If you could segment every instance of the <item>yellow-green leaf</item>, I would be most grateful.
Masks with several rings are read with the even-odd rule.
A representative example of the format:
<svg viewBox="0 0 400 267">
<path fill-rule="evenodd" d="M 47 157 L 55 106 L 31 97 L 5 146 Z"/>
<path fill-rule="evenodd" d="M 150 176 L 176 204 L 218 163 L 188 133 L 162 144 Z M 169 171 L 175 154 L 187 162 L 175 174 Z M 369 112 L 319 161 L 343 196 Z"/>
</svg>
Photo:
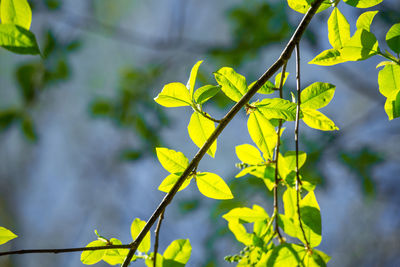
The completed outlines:
<svg viewBox="0 0 400 267">
<path fill-rule="evenodd" d="M 400 117 L 400 90 L 396 92 L 395 92 L 390 96 L 387 99 L 384 107 L 389 119 L 390 120 Z"/>
<path fill-rule="evenodd" d="M 338 8 L 334 8 L 328 20 L 328 30 L 329 34 L 328 35 L 329 41 L 333 48 L 338 49 L 342 48 L 344 45 L 344 43 L 350 39 L 350 26 L 347 20 L 344 16 L 339 10 Z"/>
<path fill-rule="evenodd" d="M 394 63 L 390 64 L 386 64 L 383 69 L 379 71 L 378 78 L 379 89 L 380 93 L 386 97 L 390 97 L 391 96 L 396 92 L 400 91 L 400 66 Z"/>
<path fill-rule="evenodd" d="M 384 0 L 344 0 L 345 3 L 358 8 L 368 8 L 377 5 L 383 1 Z"/>
<path fill-rule="evenodd" d="M 396 23 L 398 24 L 394 24 L 389 30 L 386 35 L 386 41 L 388 45 L 395 53 L 399 54 L 400 52 L 400 23 Z"/>
<path fill-rule="evenodd" d="M 214 122 L 206 118 L 197 112 L 194 112 L 191 117 L 188 127 L 188 132 L 190 137 L 195 144 L 200 148 L 202 147 L 207 140 L 211 135 L 215 129 L 215 126 Z M 207 152 L 210 156 L 214 157 L 217 147 L 217 141 L 215 141 L 208 150 Z"/>
<path fill-rule="evenodd" d="M 81 255 L 81 261 L 83 264 L 90 265 L 96 264 L 97 262 L 101 261 L 106 252 L 106 250 L 86 250 L 88 251 L 83 251 Z M 96 240 L 91 242 L 85 247 L 93 247 L 106 246 L 107 243 L 101 240 Z"/>
<path fill-rule="evenodd" d="M 156 147 L 156 152 L 158 159 L 163 167 L 168 171 L 173 174 L 182 173 L 186 168 L 189 164 L 189 160 L 186 157 L 182 152 L 178 152 L 171 149 L 159 147 Z"/>
<path fill-rule="evenodd" d="M 322 52 L 307 64 L 313 64 L 323 66 L 330 66 L 342 63 L 347 61 L 347 60 L 343 58 L 340 51 L 336 49 L 329 49 Z"/>
<path fill-rule="evenodd" d="M 106 250 L 105 254 L 102 258 L 102 260 L 111 265 L 122 264 L 124 261 L 129 251 L 128 249 L 110 249 Z M 110 241 L 112 245 L 122 245 L 122 242 L 119 240 L 115 238 L 111 238 Z M 135 260 L 136 258 L 136 256 L 135 255 L 131 261 Z"/>
<path fill-rule="evenodd" d="M 175 174 L 170 174 L 164 179 L 158 188 L 160 191 L 168 193 L 172 188 L 178 180 L 181 177 Z M 181 187 L 179 188 L 178 192 L 184 189 L 190 184 L 191 178 L 187 178 L 183 183 Z"/>
<path fill-rule="evenodd" d="M 301 107 L 304 108 L 318 109 L 323 107 L 325 106 L 330 102 L 334 95 L 335 89 L 336 88 L 333 84 L 319 82 L 315 82 L 306 88 L 301 92 Z"/>
<path fill-rule="evenodd" d="M 298 12 L 304 14 L 309 10 L 313 1 L 314 0 L 287 0 L 289 7 Z M 332 5 L 328 2 L 330 1 L 325 0 L 321 5 L 317 11 L 317 13 L 322 11 L 325 10 L 331 6 Z"/>
<path fill-rule="evenodd" d="M 213 173 L 205 172 L 203 173 L 197 173 L 196 177 L 196 181 L 199 191 L 204 195 L 210 198 L 217 199 L 232 199 L 233 197 L 232 193 L 228 186 L 222 178 L 215 174 Z"/>
<path fill-rule="evenodd" d="M 237 73 L 231 68 L 227 67 L 223 67 L 216 72 L 214 74 L 215 78 L 219 85 L 221 85 L 221 89 L 225 94 L 227 96 L 231 99 L 236 102 L 238 102 L 243 95 L 247 92 L 247 86 L 245 77 Z"/>
<path fill-rule="evenodd" d="M 217 94 L 220 90 L 220 86 L 209 85 L 205 85 L 196 90 L 194 94 L 194 99 L 197 104 L 202 104 Z"/>
<path fill-rule="evenodd" d="M 321 220 L 320 209 L 317 200 L 316 200 L 314 192 L 309 192 L 300 202 L 300 208 L 301 218 L 306 237 L 311 247 L 315 247 L 319 245 L 322 239 L 321 234 L 322 230 L 321 229 Z M 304 244 L 305 242 L 302 233 L 298 233 L 298 237 Z"/>
<path fill-rule="evenodd" d="M 26 29 L 20 26 L 11 24 L 0 24 L 0 46 L 10 51 L 20 54 L 30 54 L 34 55 L 36 54 L 40 54 L 39 48 L 37 44 L 36 39 L 33 33 Z"/>
<path fill-rule="evenodd" d="M 146 224 L 146 222 L 137 218 L 132 222 L 131 227 L 131 235 L 133 240 L 135 240 L 139 234 Z M 148 232 L 145 236 L 142 241 L 138 247 L 138 249 L 140 252 L 147 253 L 150 249 L 151 242 L 150 237 L 150 233 Z"/>
<path fill-rule="evenodd" d="M 317 110 L 304 108 L 303 110 L 302 108 L 303 116 L 304 114 L 303 120 L 309 127 L 320 130 L 327 131 L 339 130 L 339 128 L 335 125 L 333 121 Z"/>
<path fill-rule="evenodd" d="M 363 29 L 358 29 L 352 37 L 346 42 L 345 42 L 344 46 L 340 51 L 342 58 L 348 61 L 355 61 L 364 60 L 374 55 L 379 51 L 378 42 L 375 36 L 370 32 Z"/>
<path fill-rule="evenodd" d="M 32 12 L 27 0 L 1 0 L 1 24 L 12 24 L 17 25 L 26 29 L 29 30 L 31 24 L 32 16 Z"/>
<path fill-rule="evenodd" d="M 261 163 L 264 162 L 263 158 L 262 158 L 259 150 L 253 146 L 248 144 L 244 144 L 242 145 L 236 146 L 236 153 L 239 159 L 244 163 L 246 163 L 252 165 L 256 165 Z"/>
<path fill-rule="evenodd" d="M 279 88 L 280 86 L 281 79 L 282 73 L 278 73 L 275 77 L 275 88 Z M 284 75 L 282 87 L 284 86 L 287 79 L 289 75 L 289 72 L 285 72 L 285 77 Z"/>
<path fill-rule="evenodd" d="M 157 97 L 153 99 L 159 104 L 166 107 L 171 107 L 190 106 L 192 101 L 191 102 L 191 97 L 189 93 L 189 91 L 184 84 L 176 82 L 173 83 L 170 83 L 164 86 L 162 90 L 157 96 Z"/>
<path fill-rule="evenodd" d="M 14 233 L 7 229 L 3 227 L 0 227 L 0 245 L 1 245 L 17 237 Z"/>
<path fill-rule="evenodd" d="M 274 92 L 275 86 L 272 82 L 268 81 L 266 82 L 265 82 L 257 92 L 257 93 L 264 94 L 270 94 Z M 256 81 L 252 83 L 248 86 L 248 89 L 252 88 L 256 82 Z"/>
<path fill-rule="evenodd" d="M 282 119 L 288 121 L 294 121 L 296 117 L 296 104 L 287 100 L 279 98 L 266 98 L 259 102 L 253 103 L 255 104 L 253 105 L 257 107 L 257 111 L 261 113 L 268 119 Z"/>
<path fill-rule="evenodd" d="M 270 122 L 263 114 L 256 110 L 250 114 L 248 120 L 247 124 L 249 133 L 253 141 L 257 146 L 267 157 L 266 159 L 272 159 L 273 153 L 272 151 L 276 144 L 276 138 L 277 140 L 275 129 L 273 125 Z"/>
<path fill-rule="evenodd" d="M 237 240 L 247 246 L 252 244 L 253 242 L 252 237 L 253 235 L 249 233 L 247 233 L 246 228 L 241 224 L 240 224 L 238 220 L 232 220 L 228 222 L 228 227 L 230 230 L 234 235 Z"/>
<path fill-rule="evenodd" d="M 196 79 L 198 71 L 198 70 L 200 66 L 203 61 L 201 61 L 203 60 L 199 61 L 192 67 L 189 79 L 186 86 L 189 89 L 190 95 L 191 98 L 193 95 Z"/>
<path fill-rule="evenodd" d="M 179 240 L 175 240 L 168 246 L 163 255 L 164 260 L 172 260 L 177 263 L 186 264 L 190 258 L 192 249 L 189 239 L 177 239 Z"/>
<path fill-rule="evenodd" d="M 254 205 L 252 209 L 245 207 L 234 208 L 227 213 L 222 216 L 225 220 L 230 221 L 236 221 L 240 220 L 245 222 L 247 223 L 251 223 L 262 220 L 265 220 L 269 218 L 268 214 L 267 214 L 263 208 L 259 209 L 254 207 L 254 206 L 258 207 L 260 206 Z"/>
<path fill-rule="evenodd" d="M 362 13 L 357 20 L 356 25 L 357 29 L 364 29 L 368 31 L 370 31 L 370 26 L 375 16 L 378 12 L 379 11 L 369 11 Z"/>
</svg>

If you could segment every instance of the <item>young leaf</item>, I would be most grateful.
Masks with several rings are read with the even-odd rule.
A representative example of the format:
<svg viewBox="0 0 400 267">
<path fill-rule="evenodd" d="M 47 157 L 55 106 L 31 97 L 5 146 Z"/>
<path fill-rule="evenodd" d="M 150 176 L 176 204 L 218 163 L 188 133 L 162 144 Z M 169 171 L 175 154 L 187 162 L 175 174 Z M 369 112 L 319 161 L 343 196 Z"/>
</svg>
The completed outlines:
<svg viewBox="0 0 400 267">
<path fill-rule="evenodd" d="M 32 12 L 27 0 L 2 0 L 0 4 L 1 4 L 1 8 L 0 12 L 1 16 L 1 24 L 14 24 L 29 30 L 31 24 L 32 16 Z"/>
<path fill-rule="evenodd" d="M 295 170 L 296 164 L 296 155 L 295 151 L 287 151 L 284 156 L 280 157 L 278 168 L 280 176 L 284 179 L 286 180 L 288 175 L 292 172 L 296 171 Z M 301 151 L 299 151 L 299 167 L 300 169 L 305 162 L 306 160 L 306 153 Z"/>
<path fill-rule="evenodd" d="M 261 88 L 257 91 L 257 93 L 264 94 L 270 94 L 274 92 L 275 86 L 272 82 L 268 81 L 267 82 L 263 84 Z M 252 83 L 248 86 L 248 89 L 252 88 L 256 82 L 256 81 Z"/>
<path fill-rule="evenodd" d="M 37 44 L 36 39 L 33 33 L 20 26 L 16 25 L 8 24 L 0 24 L 0 46 L 10 51 L 20 54 L 30 54 L 34 55 L 36 54 L 40 54 L 39 48 Z"/>
<path fill-rule="evenodd" d="M 167 260 L 172 260 L 177 263 L 186 264 L 190 258 L 192 249 L 189 239 L 177 239 L 179 240 L 175 240 L 168 246 L 163 255 L 164 261 Z"/>
<path fill-rule="evenodd" d="M 150 257 L 146 257 L 145 262 L 146 266 L 149 267 L 154 267 L 154 252 L 150 253 Z M 164 264 L 164 259 L 162 255 L 158 253 L 157 252 L 157 256 L 156 267 L 164 267 L 168 264 Z"/>
<path fill-rule="evenodd" d="M 357 20 L 356 25 L 357 29 L 364 29 L 368 31 L 370 31 L 370 26 L 375 16 L 378 12 L 379 11 L 369 11 L 362 13 Z"/>
<path fill-rule="evenodd" d="M 97 262 L 101 261 L 106 252 L 106 250 L 89 250 L 87 251 L 83 251 L 81 255 L 81 261 L 83 264 L 90 265 L 96 264 Z M 96 240 L 91 242 L 85 247 L 91 247 L 106 246 L 107 243 L 101 240 Z"/>
<path fill-rule="evenodd" d="M 210 120 L 204 117 L 197 112 L 194 112 L 191 117 L 188 127 L 188 132 L 190 137 L 195 144 L 200 148 L 201 148 L 213 132 L 215 129 L 215 123 Z M 210 156 L 214 157 L 217 147 L 217 141 L 215 141 L 208 150 L 207 152 Z"/>
<path fill-rule="evenodd" d="M 215 78 L 219 85 L 221 85 L 221 89 L 225 94 L 227 96 L 231 99 L 236 102 L 238 102 L 243 95 L 247 92 L 247 86 L 245 77 L 237 73 L 231 68 L 227 67 L 223 67 L 216 72 L 214 74 Z"/>
<path fill-rule="evenodd" d="M 386 97 L 388 97 L 392 95 L 396 92 L 400 90 L 400 66 L 396 64 L 392 63 L 393 64 L 387 64 L 380 72 L 379 70 L 378 79 L 379 89 L 380 93 Z"/>
<path fill-rule="evenodd" d="M 309 192 L 300 202 L 300 208 L 301 218 L 306 237 L 311 247 L 317 247 L 321 242 L 321 220 L 320 209 L 317 200 L 316 200 L 314 192 Z M 304 243 L 305 243 L 304 239 L 299 232 L 298 238 Z"/>
<path fill-rule="evenodd" d="M 260 113 L 261 113 L 268 119 L 282 119 L 288 121 L 294 121 L 296 117 L 296 104 L 284 99 L 278 98 L 266 98 L 259 102 L 254 103 Z"/>
<path fill-rule="evenodd" d="M 287 0 L 289 7 L 298 12 L 304 14 L 308 11 L 311 6 L 310 5 L 312 2 L 312 0 Z M 317 11 L 317 13 L 322 11 L 325 10 L 331 6 L 332 5 L 328 2 L 330 1 L 324 1 L 321 5 Z"/>
<path fill-rule="evenodd" d="M 247 124 L 249 133 L 253 141 L 257 146 L 267 157 L 266 159 L 272 159 L 272 151 L 275 146 L 276 142 L 276 134 L 275 129 L 267 118 L 263 114 L 256 110 L 257 111 L 250 113 Z"/>
<path fill-rule="evenodd" d="M 274 266 L 275 267 L 298 266 L 306 266 L 302 262 L 306 253 L 305 247 L 299 245 L 287 243 L 284 243 L 277 246 L 270 250 L 262 256 L 256 267 L 261 267 L 265 266 L 270 267 Z"/>
<path fill-rule="evenodd" d="M 304 114 L 303 120 L 309 127 L 320 130 L 327 131 L 339 130 L 339 128 L 335 125 L 333 121 L 332 121 L 327 117 L 323 114 L 317 110 L 304 108 L 303 110 L 302 108 L 303 116 Z"/>
<path fill-rule="evenodd" d="M 194 101 L 198 104 L 202 104 L 217 94 L 220 90 L 220 86 L 209 85 L 205 85 L 196 90 L 194 94 Z"/>
<path fill-rule="evenodd" d="M 327 83 L 317 82 L 312 84 L 306 88 L 301 92 L 301 107 L 304 108 L 318 109 L 323 107 L 327 105 L 331 100 L 333 97 L 335 90 L 336 87 L 334 85 Z"/>
<path fill-rule="evenodd" d="M 400 23 L 396 23 L 398 24 L 394 24 L 389 30 L 386 35 L 386 41 L 388 45 L 395 53 L 399 54 L 400 52 Z"/>
<path fill-rule="evenodd" d="M 164 179 L 158 188 L 160 191 L 168 193 L 172 188 L 180 177 L 181 176 L 179 176 L 175 174 L 170 174 Z M 178 192 L 184 189 L 190 184 L 191 178 L 187 178 L 183 183 L 181 187 L 179 188 Z"/>
<path fill-rule="evenodd" d="M 198 71 L 198 70 L 200 66 L 203 61 L 201 61 L 203 60 L 199 61 L 192 67 L 189 79 L 186 86 L 188 89 L 190 93 L 190 97 L 194 96 L 193 95 L 196 79 Z"/>
<path fill-rule="evenodd" d="M 350 26 L 347 20 L 344 16 L 339 10 L 339 9 L 335 7 L 332 12 L 331 15 L 328 20 L 328 30 L 329 34 L 328 35 L 329 41 L 333 48 L 338 49 L 342 48 L 344 46 L 345 42 L 349 40 L 350 38 Z"/>
<path fill-rule="evenodd" d="M 395 118 L 400 117 L 400 90 L 396 92 L 395 92 L 390 96 L 387 99 L 384 107 L 390 121 L 391 120 Z"/>
<path fill-rule="evenodd" d="M 275 88 L 279 88 L 280 86 L 281 79 L 282 73 L 278 73 L 275 77 Z M 282 87 L 284 86 L 287 79 L 289 75 L 289 72 L 285 72 L 285 75 L 283 81 Z"/>
<path fill-rule="evenodd" d="M 7 229 L 3 227 L 0 227 L 0 245 L 1 245 L 17 237 L 14 233 Z"/>
<path fill-rule="evenodd" d="M 378 43 L 376 37 L 370 32 L 363 29 L 358 29 L 355 33 L 346 43 L 345 41 L 344 47 L 340 51 L 342 57 L 347 61 L 355 61 L 364 60 L 376 54 L 379 50 Z"/>
<path fill-rule="evenodd" d="M 146 224 L 146 222 L 137 218 L 132 222 L 131 227 L 131 235 L 133 240 L 135 240 L 143 228 Z M 138 249 L 140 252 L 147 253 L 150 249 L 151 242 L 150 237 L 150 233 L 147 233 L 142 241 L 139 246 Z"/>
<path fill-rule="evenodd" d="M 210 198 L 217 199 L 232 199 L 233 197 L 232 193 L 228 186 L 222 178 L 215 174 L 213 173 L 205 172 L 203 173 L 197 173 L 196 177 L 196 181 L 199 191 L 204 195 Z"/>
<path fill-rule="evenodd" d="M 172 83 L 170 83 L 164 86 L 162 90 L 157 96 L 157 97 L 153 99 L 159 104 L 166 107 L 171 107 L 190 106 L 192 101 L 191 102 L 191 97 L 188 90 L 184 84 L 176 82 Z"/>
<path fill-rule="evenodd" d="M 248 223 L 252 223 L 257 221 L 261 221 L 269 218 L 268 214 L 262 208 L 260 209 L 254 209 L 254 206 L 258 206 L 254 204 L 253 209 L 252 209 L 245 207 L 235 208 L 231 210 L 227 213 L 222 216 L 223 218 L 229 222 L 232 221 L 236 221 L 240 220 L 245 222 Z"/>
<path fill-rule="evenodd" d="M 159 147 L 156 147 L 156 152 L 158 159 L 163 167 L 168 171 L 173 174 L 178 174 L 183 172 L 189 164 L 189 160 L 186 157 L 182 152 L 178 152 L 171 149 Z"/>
<path fill-rule="evenodd" d="M 123 249 L 110 249 L 106 250 L 105 254 L 102 258 L 102 260 L 111 265 L 122 264 L 127 255 L 129 250 Z M 119 240 L 115 238 L 111 238 L 110 241 L 112 245 L 122 245 L 122 242 Z M 134 260 L 136 259 L 135 255 L 132 260 Z"/>
<path fill-rule="evenodd" d="M 342 56 L 340 51 L 336 49 L 329 49 L 322 52 L 309 62 L 307 63 L 309 64 L 313 64 L 323 66 L 330 66 L 342 63 L 347 61 Z"/>
<path fill-rule="evenodd" d="M 239 159 L 244 163 L 246 163 L 252 165 L 256 165 L 261 163 L 264 162 L 264 161 L 258 149 L 251 145 L 247 144 L 243 144 L 243 145 L 236 146 L 236 153 Z"/>
<path fill-rule="evenodd" d="M 384 0 L 344 0 L 345 3 L 354 7 L 361 8 L 368 8 L 377 5 L 383 1 Z"/>
</svg>

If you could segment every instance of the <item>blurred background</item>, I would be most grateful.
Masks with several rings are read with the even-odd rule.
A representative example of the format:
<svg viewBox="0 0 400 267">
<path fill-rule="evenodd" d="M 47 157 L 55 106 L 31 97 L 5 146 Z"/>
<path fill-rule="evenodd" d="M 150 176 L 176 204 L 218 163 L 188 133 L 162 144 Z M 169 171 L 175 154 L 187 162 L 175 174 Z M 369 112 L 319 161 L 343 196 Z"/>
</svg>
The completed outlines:
<svg viewBox="0 0 400 267">
<path fill-rule="evenodd" d="M 156 104 L 153 99 L 167 82 L 187 82 L 191 68 L 197 60 L 203 60 L 196 86 L 216 83 L 211 72 L 228 65 L 247 77 L 248 84 L 258 78 L 279 55 L 302 16 L 288 8 L 286 1 L 237 0 L 227 1 L 171 0 L 157 1 L 153 0 L 83 1 L 36 0 L 30 2 L 33 9 L 32 29 L 46 58 L 16 55 L 0 48 L 0 225 L 8 228 L 20 236 L 15 240 L 3 246 L 1 250 L 35 248 L 59 248 L 83 246 L 95 239 L 94 228 L 104 236 L 120 238 L 124 244 L 130 242 L 130 224 L 135 217 L 146 221 L 165 194 L 156 189 L 167 174 L 155 158 L 154 147 L 162 146 L 181 151 L 190 159 L 199 150 L 190 140 L 186 129 L 191 112 L 190 108 L 167 109 Z M 301 44 L 302 70 L 302 88 L 316 81 L 334 83 L 337 87 L 335 97 L 330 105 L 323 110 L 341 129 L 336 132 L 322 132 L 301 126 L 301 150 L 308 152 L 308 160 L 302 175 L 319 181 L 316 191 L 322 214 L 323 241 L 319 248 L 331 256 L 330 266 L 400 266 L 400 120 L 388 121 L 383 106 L 385 98 L 379 94 L 376 65 L 383 59 L 374 57 L 366 61 L 323 67 L 307 64 L 315 55 L 329 47 L 326 22 L 330 12 L 325 11 L 314 18 Z M 237 253 L 242 247 L 234 239 L 221 215 L 234 207 L 259 204 L 272 213 L 272 197 L 260 180 L 249 177 L 235 180 L 237 159 L 234 152 L 235 145 L 252 142 L 247 132 L 245 111 L 242 111 L 220 136 L 215 160 L 206 155 L 198 170 L 215 172 L 229 183 L 235 198 L 229 201 L 215 201 L 201 196 L 194 184 L 178 194 L 166 211 L 160 238 L 161 253 L 173 239 L 189 238 L 193 248 L 188 266 L 234 266 L 223 261 L 224 256 Z M 79 253 L 54 255 L 24 255 L 0 258 L 0 266 L 58 266 L 62 267 L 81 266 Z M 399 22 L 400 4 L 397 0 L 387 0 L 372 10 L 380 9 L 371 29 L 381 42 L 391 25 Z M 234 103 L 218 94 L 205 108 L 213 117 L 221 118 Z M 340 3 L 339 7 L 348 19 L 354 33 L 356 17 L 363 11 Z M 285 87 L 285 98 L 295 89 L 295 62 L 291 60 L 287 69 L 291 74 Z M 287 123 L 283 144 L 285 150 L 294 150 L 292 123 Z M 137 262 L 135 266 L 144 266 L 143 262 Z M 381 47 L 387 49 L 383 41 Z"/>
</svg>

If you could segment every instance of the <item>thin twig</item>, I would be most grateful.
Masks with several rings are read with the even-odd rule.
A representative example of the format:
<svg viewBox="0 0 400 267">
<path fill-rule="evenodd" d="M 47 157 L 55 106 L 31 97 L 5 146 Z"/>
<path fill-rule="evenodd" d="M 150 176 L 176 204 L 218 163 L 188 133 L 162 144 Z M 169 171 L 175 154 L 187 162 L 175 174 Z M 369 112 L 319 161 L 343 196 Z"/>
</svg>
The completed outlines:
<svg viewBox="0 0 400 267">
<path fill-rule="evenodd" d="M 278 167 L 280 148 L 280 140 L 282 124 L 282 119 L 280 119 L 277 131 L 277 141 L 275 149 L 274 159 L 275 163 L 275 175 L 273 193 L 273 197 L 274 201 L 273 204 L 274 210 L 274 214 L 278 214 L 279 212 L 278 201 L 278 190 L 279 182 L 278 171 Z M 283 94 L 282 89 L 286 71 L 287 62 L 283 65 L 280 79 L 279 90 L 279 97 L 283 99 Z M 279 220 L 275 219 L 275 232 L 277 233 L 279 241 L 280 243 L 284 242 L 281 234 L 279 230 L 278 221 Z"/>
<path fill-rule="evenodd" d="M 300 188 L 301 184 L 299 167 L 299 126 L 300 114 L 301 96 L 300 73 L 300 54 L 299 43 L 297 43 L 295 48 L 296 54 L 296 76 L 297 98 L 297 104 L 296 113 L 295 130 L 294 135 L 295 139 L 296 159 L 296 169 L 295 167 L 296 175 L 296 197 L 297 211 L 300 229 L 301 229 L 303 237 L 306 243 L 306 250 L 310 249 L 310 245 L 307 239 L 301 219 L 300 200 Z"/>
<path fill-rule="evenodd" d="M 153 266 L 156 267 L 157 255 L 158 251 L 159 239 L 159 235 L 162 222 L 163 218 L 164 220 L 164 215 L 165 209 L 161 214 L 158 221 L 155 231 L 155 236 L 154 253 L 154 257 Z"/>
<path fill-rule="evenodd" d="M 12 255 L 19 254 L 26 254 L 53 253 L 55 254 L 64 253 L 78 252 L 85 251 L 103 250 L 116 249 L 129 249 L 131 245 L 129 244 L 126 244 L 122 245 L 107 245 L 103 246 L 85 247 L 70 248 L 56 249 L 36 249 L 16 250 L 12 251 L 0 252 L 0 256 Z"/>
<path fill-rule="evenodd" d="M 216 119 L 212 117 L 206 112 L 200 109 L 195 105 L 192 105 L 192 107 L 193 109 L 204 117 L 214 122 L 219 123 L 222 121 L 218 119 Z"/>
</svg>

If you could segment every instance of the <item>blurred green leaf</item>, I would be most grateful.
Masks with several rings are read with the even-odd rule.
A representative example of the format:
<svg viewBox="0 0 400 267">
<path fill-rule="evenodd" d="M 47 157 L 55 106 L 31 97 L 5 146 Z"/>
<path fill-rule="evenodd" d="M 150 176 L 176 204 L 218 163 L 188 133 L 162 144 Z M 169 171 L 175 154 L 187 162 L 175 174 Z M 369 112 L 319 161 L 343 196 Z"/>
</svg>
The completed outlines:
<svg viewBox="0 0 400 267">
<path fill-rule="evenodd" d="M 7 24 L 0 24 L 0 46 L 12 52 L 20 54 L 30 54 L 34 55 L 36 54 L 40 54 L 39 48 L 37 44 L 36 39 L 33 33 L 17 25 Z"/>
</svg>

